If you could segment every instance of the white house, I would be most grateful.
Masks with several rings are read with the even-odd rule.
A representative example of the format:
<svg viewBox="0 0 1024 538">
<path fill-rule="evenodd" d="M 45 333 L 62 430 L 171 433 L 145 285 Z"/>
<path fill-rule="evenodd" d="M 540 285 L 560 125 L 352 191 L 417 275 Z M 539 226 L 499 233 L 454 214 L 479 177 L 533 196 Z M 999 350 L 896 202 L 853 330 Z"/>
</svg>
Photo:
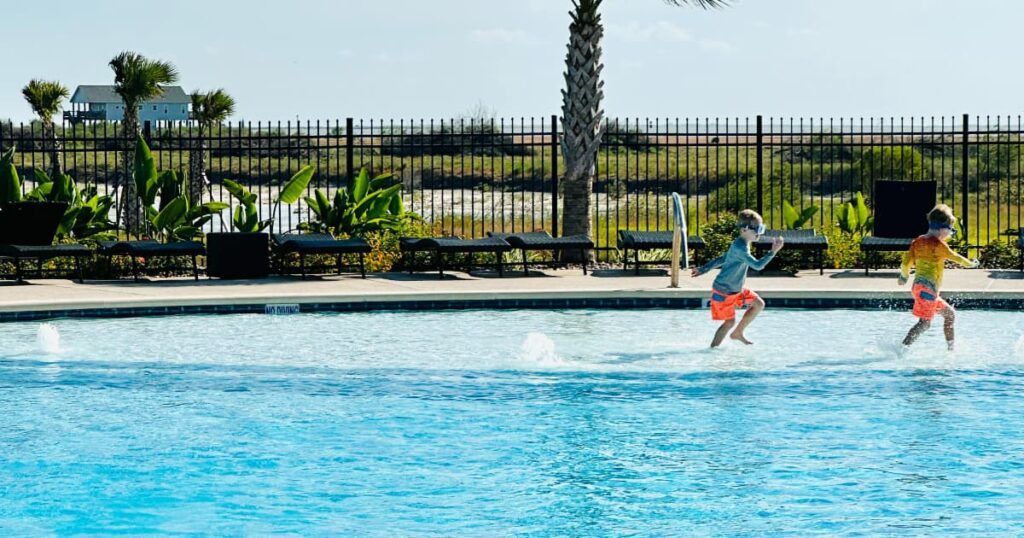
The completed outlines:
<svg viewBox="0 0 1024 538">
<path fill-rule="evenodd" d="M 106 85 L 79 85 L 70 99 L 72 110 L 64 112 L 64 118 L 72 121 L 89 119 L 94 120 L 121 121 L 124 114 L 124 105 L 120 97 L 114 90 L 114 86 Z M 139 106 L 139 121 L 184 121 L 189 119 L 189 109 L 190 99 L 180 86 L 165 86 L 162 95 Z"/>
</svg>

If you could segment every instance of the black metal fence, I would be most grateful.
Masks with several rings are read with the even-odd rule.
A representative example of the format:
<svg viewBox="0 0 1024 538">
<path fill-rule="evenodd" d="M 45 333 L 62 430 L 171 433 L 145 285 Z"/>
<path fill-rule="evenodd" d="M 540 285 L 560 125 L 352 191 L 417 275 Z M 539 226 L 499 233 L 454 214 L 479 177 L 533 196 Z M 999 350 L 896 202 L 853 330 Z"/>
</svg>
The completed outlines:
<svg viewBox="0 0 1024 538">
<path fill-rule="evenodd" d="M 617 229 L 667 229 L 670 222 L 669 193 L 680 192 L 687 202 L 691 227 L 696 228 L 748 206 L 759 210 L 773 228 L 782 226 L 782 204 L 819 207 L 812 226 L 823 229 L 835 226 L 840 206 L 861 191 L 871 205 L 874 182 L 879 179 L 936 180 L 940 197 L 961 215 L 968 241 L 975 246 L 986 244 L 1023 225 L 1022 116 L 960 116 L 921 118 L 813 118 L 623 119 L 606 121 L 604 142 L 599 153 L 592 204 L 595 241 L 604 252 L 614 250 Z M 538 118 L 419 120 L 345 120 L 267 123 L 250 122 L 219 125 L 203 137 L 211 199 L 233 202 L 219 184 L 227 177 L 245 184 L 260 196 L 266 216 L 278 187 L 304 165 L 314 163 L 319 171 L 311 186 L 332 194 L 364 166 L 373 173 L 392 172 L 403 182 L 406 208 L 421 214 L 439 233 L 476 237 L 490 231 L 559 230 L 559 176 L 562 169 L 557 117 Z M 126 176 L 119 150 L 130 143 L 115 122 L 83 122 L 59 126 L 60 156 L 66 171 L 80 183 L 116 196 L 118 183 Z M 197 125 L 188 123 L 146 125 L 144 134 L 156 155 L 158 168 L 186 173 L 199 141 Z M 18 145 L 16 164 L 26 179 L 30 168 L 48 168 L 48 144 L 38 124 L 22 125 L 0 124 L 0 148 Z M 292 229 L 311 215 L 302 203 L 278 214 L 275 229 Z"/>
</svg>

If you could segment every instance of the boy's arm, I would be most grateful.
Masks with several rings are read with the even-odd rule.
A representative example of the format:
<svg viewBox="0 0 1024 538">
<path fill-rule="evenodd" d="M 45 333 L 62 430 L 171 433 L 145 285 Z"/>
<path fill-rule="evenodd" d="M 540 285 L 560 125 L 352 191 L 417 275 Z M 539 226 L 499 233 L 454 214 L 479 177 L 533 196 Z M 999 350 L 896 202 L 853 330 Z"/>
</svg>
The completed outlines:
<svg viewBox="0 0 1024 538">
<path fill-rule="evenodd" d="M 945 246 L 947 259 L 951 260 L 956 263 L 964 267 L 971 268 L 977 266 L 976 262 L 965 257 L 954 251 L 948 244 L 944 244 Z"/>
<path fill-rule="evenodd" d="M 912 248 L 903 254 L 898 281 L 902 286 L 909 278 L 911 267 L 914 265 L 915 261 Z"/>
<path fill-rule="evenodd" d="M 762 271 L 775 256 L 775 252 L 770 251 L 760 259 L 758 259 L 751 254 L 749 250 L 745 254 L 745 263 L 751 268 L 757 271 Z"/>
<path fill-rule="evenodd" d="M 709 271 L 722 266 L 725 260 L 726 255 L 724 254 L 714 259 L 709 261 L 703 265 L 696 269 L 694 276 L 703 274 Z"/>
</svg>

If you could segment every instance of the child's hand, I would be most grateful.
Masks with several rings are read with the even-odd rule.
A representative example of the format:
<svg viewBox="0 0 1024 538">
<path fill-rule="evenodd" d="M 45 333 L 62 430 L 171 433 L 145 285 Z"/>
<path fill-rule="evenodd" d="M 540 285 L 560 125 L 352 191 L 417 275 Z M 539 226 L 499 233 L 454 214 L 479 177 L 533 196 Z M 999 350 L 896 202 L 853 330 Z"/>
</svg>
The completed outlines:
<svg viewBox="0 0 1024 538">
<path fill-rule="evenodd" d="M 691 270 L 691 277 L 697 277 L 701 275 L 700 267 L 694 266 Z"/>
<path fill-rule="evenodd" d="M 980 267 L 980 261 L 977 259 L 972 259 L 969 268 L 976 268 Z"/>
<path fill-rule="evenodd" d="M 902 286 L 906 284 L 908 279 L 901 274 L 897 276 L 897 281 L 899 286 Z"/>
<path fill-rule="evenodd" d="M 783 237 L 779 236 L 773 237 L 771 251 L 774 254 L 778 252 L 782 249 L 784 245 L 784 241 Z"/>
</svg>

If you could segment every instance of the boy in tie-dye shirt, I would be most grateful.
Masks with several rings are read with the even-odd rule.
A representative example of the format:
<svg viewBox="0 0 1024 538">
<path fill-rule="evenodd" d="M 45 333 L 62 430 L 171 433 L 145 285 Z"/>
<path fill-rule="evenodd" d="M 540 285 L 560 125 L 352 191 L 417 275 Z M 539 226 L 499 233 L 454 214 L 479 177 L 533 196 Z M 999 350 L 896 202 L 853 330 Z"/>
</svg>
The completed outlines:
<svg viewBox="0 0 1024 538">
<path fill-rule="evenodd" d="M 949 349 L 953 349 L 955 311 L 939 294 L 946 259 L 951 260 L 965 267 L 976 267 L 979 263 L 975 260 L 970 260 L 953 251 L 946 242 L 955 234 L 955 218 L 950 207 L 942 203 L 928 213 L 929 229 L 927 234 L 920 236 L 913 241 L 908 251 L 904 254 L 898 281 L 903 286 L 909 278 L 911 267 L 916 268 L 912 289 L 914 300 L 913 315 L 920 319 L 911 329 L 902 343 L 907 346 L 913 343 L 923 332 L 929 328 L 936 312 L 944 318 L 944 332 Z"/>
</svg>

